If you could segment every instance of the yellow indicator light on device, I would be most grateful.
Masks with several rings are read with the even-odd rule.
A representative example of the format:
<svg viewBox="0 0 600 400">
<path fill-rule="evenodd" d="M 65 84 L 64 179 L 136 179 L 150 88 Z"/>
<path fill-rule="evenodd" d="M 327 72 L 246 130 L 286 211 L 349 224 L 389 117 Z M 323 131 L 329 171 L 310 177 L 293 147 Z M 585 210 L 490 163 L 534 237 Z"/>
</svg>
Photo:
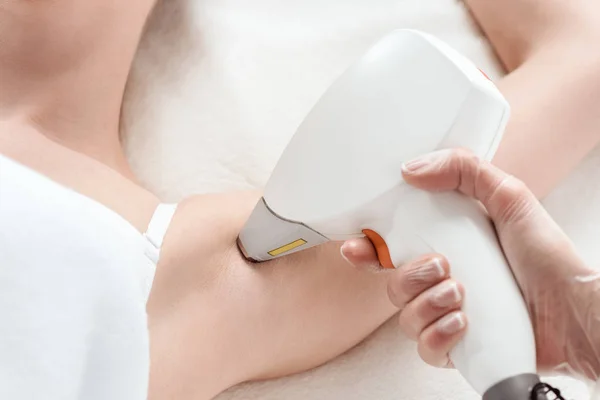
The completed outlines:
<svg viewBox="0 0 600 400">
<path fill-rule="evenodd" d="M 268 252 L 269 255 L 274 257 L 290 251 L 294 249 L 307 243 L 304 239 L 299 239 L 297 240 L 292 242 Z"/>
</svg>

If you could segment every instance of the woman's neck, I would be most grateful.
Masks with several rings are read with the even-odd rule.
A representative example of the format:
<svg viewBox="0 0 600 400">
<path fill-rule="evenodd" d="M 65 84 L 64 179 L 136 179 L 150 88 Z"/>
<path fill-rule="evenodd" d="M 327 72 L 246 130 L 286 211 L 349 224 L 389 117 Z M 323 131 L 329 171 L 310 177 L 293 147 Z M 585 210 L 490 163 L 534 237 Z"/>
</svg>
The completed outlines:
<svg viewBox="0 0 600 400">
<path fill-rule="evenodd" d="M 123 94 L 129 71 L 144 23 L 154 1 L 148 0 L 117 2 L 65 0 L 58 2 L 36 2 L 16 1 L 0 6 L 0 25 L 7 34 L 2 34 L 4 39 L 0 44 L 0 122 L 7 124 L 27 124 L 60 144 L 96 159 L 126 175 L 131 175 L 120 143 L 119 132 L 120 113 Z"/>
</svg>

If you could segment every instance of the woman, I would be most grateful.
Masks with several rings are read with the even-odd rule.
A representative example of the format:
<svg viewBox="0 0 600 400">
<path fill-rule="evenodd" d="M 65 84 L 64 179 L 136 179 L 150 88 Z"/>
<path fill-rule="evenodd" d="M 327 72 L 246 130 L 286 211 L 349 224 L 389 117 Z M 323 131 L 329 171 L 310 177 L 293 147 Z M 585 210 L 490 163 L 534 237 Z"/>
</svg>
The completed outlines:
<svg viewBox="0 0 600 400">
<path fill-rule="evenodd" d="M 55 341 L 50 358 L 33 343 L 19 340 L 34 331 L 38 340 L 49 337 L 36 329 L 39 315 L 15 312 L 6 332 L 14 359 L 39 375 L 11 373 L 4 388 L 14 399 L 25 393 L 60 393 L 57 398 L 77 397 L 132 398 L 152 398 L 209 398 L 239 382 L 285 375 L 315 367 L 351 348 L 398 311 L 385 294 L 389 275 L 348 268 L 334 244 L 282 259 L 257 269 L 246 263 L 235 248 L 235 238 L 260 194 L 238 193 L 191 197 L 174 208 L 160 205 L 158 198 L 137 184 L 123 154 L 118 129 L 122 96 L 133 56 L 153 0 L 122 2 L 60 0 L 53 2 L 14 1 L 0 5 L 0 142 L 2 185 L 2 257 L 14 273 L 4 287 L 31 288 L 31 280 L 19 281 L 25 265 L 40 266 L 39 253 L 52 252 L 52 274 L 42 269 L 31 269 L 48 279 L 34 287 L 48 294 L 38 303 L 65 316 L 44 327 L 61 337 L 65 328 L 90 324 L 69 332 L 73 341 Z M 534 0 L 509 0 L 499 6 L 480 0 L 468 2 L 511 73 L 499 85 L 513 106 L 513 118 L 495 163 L 523 180 L 542 197 L 596 145 L 598 120 L 592 106 L 600 96 L 596 56 L 581 48 L 596 40 L 597 5 L 591 1 L 565 4 L 557 2 L 538 6 Z M 146 304 L 149 332 L 124 333 L 128 321 L 116 321 L 116 310 L 137 319 L 135 327 L 144 326 L 145 318 L 133 304 Z M 370 256 L 368 245 L 352 242 L 341 250 L 353 262 Z M 72 367 L 82 379 L 53 379 L 57 369 L 47 368 L 48 363 Z M 532 143 L 536 146 L 536 169 L 523 161 Z M 548 61 L 569 54 L 571 63 L 548 65 Z M 134 287 L 128 277 L 141 284 L 140 294 L 126 296 Z M 414 262 L 411 267 L 432 265 L 430 256 Z M 14 300 L 6 296 L 1 309 L 13 309 Z M 150 264 L 136 256 L 147 250 Z M 554 157 L 556 148 L 566 148 L 559 160 Z M 24 226 L 44 235 L 25 235 Z M 149 364 L 143 345 L 150 341 Z M 71 312 L 74 302 L 82 309 L 80 314 Z M 98 334 L 96 319 L 107 328 Z M 114 338 L 128 338 L 115 348 Z M 579 133 L 575 146 L 571 137 L 574 130 Z M 569 73 L 571 78 L 560 81 L 555 78 Z M 115 303 L 105 310 L 107 296 Z M 136 245 L 137 234 L 146 241 Z M 23 305 L 32 298 L 23 294 Z M 160 262 L 153 272 L 160 248 Z M 31 171 L 40 172 L 51 184 Z M 81 290 L 69 298 L 69 290 Z M 68 358 L 77 350 L 81 357 Z M 46 387 L 33 378 L 45 379 Z M 58 297 L 64 301 L 52 308 Z M 141 344 L 133 354 L 133 343 Z"/>
</svg>

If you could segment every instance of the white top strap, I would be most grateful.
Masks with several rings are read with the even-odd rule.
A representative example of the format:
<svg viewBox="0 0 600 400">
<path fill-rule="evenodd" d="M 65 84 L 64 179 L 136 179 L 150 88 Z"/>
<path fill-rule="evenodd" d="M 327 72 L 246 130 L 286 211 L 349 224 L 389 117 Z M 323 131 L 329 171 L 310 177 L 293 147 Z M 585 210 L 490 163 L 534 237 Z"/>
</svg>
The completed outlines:
<svg viewBox="0 0 600 400">
<path fill-rule="evenodd" d="M 167 231 L 177 208 L 177 204 L 159 204 L 152 217 L 144 236 L 152 246 L 154 248 L 146 254 L 151 258 L 154 263 L 157 263 L 159 254 L 161 248 Z"/>
</svg>

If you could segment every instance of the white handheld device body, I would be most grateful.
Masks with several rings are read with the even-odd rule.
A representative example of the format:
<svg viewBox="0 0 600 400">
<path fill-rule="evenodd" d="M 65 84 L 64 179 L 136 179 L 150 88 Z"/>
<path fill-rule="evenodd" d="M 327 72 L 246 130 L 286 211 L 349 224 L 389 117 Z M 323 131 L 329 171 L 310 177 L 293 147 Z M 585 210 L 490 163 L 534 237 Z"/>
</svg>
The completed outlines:
<svg viewBox="0 0 600 400">
<path fill-rule="evenodd" d="M 462 147 L 489 161 L 494 155 L 509 117 L 509 105 L 489 78 L 463 56 L 435 37 L 414 30 L 397 30 L 380 40 L 327 90 L 300 126 L 279 160 L 260 200 L 239 236 L 238 243 L 246 258 L 260 262 L 289 254 L 332 240 L 337 241 L 367 235 L 376 246 L 383 267 L 397 267 L 417 256 L 435 251 L 449 258 L 453 277 L 464 285 L 466 293 L 463 309 L 470 321 L 466 335 L 451 353 L 452 363 L 485 400 L 530 400 L 533 387 L 538 384 L 534 336 L 526 306 L 499 244 L 490 220 L 478 203 L 455 192 L 431 194 L 411 187 L 402 181 L 401 164 L 412 158 L 442 148 Z"/>
</svg>

